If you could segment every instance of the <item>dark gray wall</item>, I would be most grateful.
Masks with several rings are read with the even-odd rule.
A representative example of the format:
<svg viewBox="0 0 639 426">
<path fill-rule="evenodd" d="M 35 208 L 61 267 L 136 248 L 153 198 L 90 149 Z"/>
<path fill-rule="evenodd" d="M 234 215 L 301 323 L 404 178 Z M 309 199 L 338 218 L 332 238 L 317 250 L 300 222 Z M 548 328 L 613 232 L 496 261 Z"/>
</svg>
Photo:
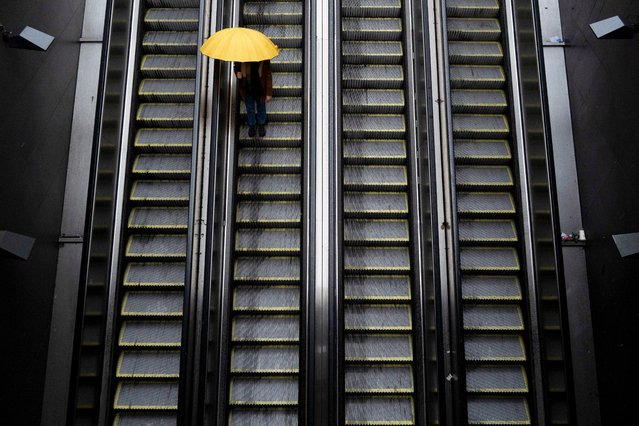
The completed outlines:
<svg viewBox="0 0 639 426">
<path fill-rule="evenodd" d="M 10 49 L 0 41 L 0 205 L 0 230 L 5 229 L 35 237 L 37 241 L 28 261 L 0 258 L 0 334 L 2 338 L 2 359 L 0 363 L 3 391 L 2 404 L 3 418 L 11 424 L 35 425 L 39 423 L 43 390 L 57 255 L 57 242 L 60 226 L 78 58 L 84 0 L 1 0 L 0 5 L 0 22 L 14 32 L 26 24 L 57 37 L 48 51 L 44 52 Z"/>
<path fill-rule="evenodd" d="M 567 68 L 584 227 L 590 240 L 586 249 L 588 276 L 590 288 L 602 419 L 604 425 L 623 425 L 636 424 L 638 367 L 639 357 L 631 348 L 636 347 L 639 327 L 639 259 L 621 258 L 610 236 L 619 233 L 639 232 L 639 34 L 632 40 L 597 40 L 587 24 L 615 15 L 626 16 L 639 13 L 639 8 L 636 0 L 603 1 L 599 0 L 560 0 L 565 38 L 569 39 L 570 47 L 566 49 Z"/>
</svg>

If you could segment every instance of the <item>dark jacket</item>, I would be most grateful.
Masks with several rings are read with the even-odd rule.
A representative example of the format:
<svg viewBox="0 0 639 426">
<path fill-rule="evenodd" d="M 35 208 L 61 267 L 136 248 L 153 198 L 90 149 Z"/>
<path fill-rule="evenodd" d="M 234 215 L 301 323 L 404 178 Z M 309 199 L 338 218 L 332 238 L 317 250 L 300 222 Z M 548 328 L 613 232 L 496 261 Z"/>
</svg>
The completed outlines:
<svg viewBox="0 0 639 426">
<path fill-rule="evenodd" d="M 269 59 L 259 63 L 259 72 L 261 91 L 261 98 L 263 102 L 265 101 L 267 96 L 272 97 L 272 73 Z M 238 79 L 239 91 L 241 98 L 245 99 L 251 76 L 251 63 L 234 62 L 234 72 L 237 77 L 237 72 L 242 72 L 242 78 Z"/>
</svg>

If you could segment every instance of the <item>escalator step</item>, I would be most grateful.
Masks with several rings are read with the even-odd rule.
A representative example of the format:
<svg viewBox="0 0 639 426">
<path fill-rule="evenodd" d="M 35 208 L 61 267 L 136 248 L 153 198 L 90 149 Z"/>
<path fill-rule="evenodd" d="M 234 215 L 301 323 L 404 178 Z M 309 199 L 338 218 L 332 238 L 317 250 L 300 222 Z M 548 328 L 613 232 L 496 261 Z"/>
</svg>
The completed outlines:
<svg viewBox="0 0 639 426">
<path fill-rule="evenodd" d="M 256 229 L 248 228 L 246 229 L 241 229 L 236 232 L 235 245 L 235 251 L 242 254 L 286 254 L 290 255 L 299 254 L 300 250 L 300 231 L 297 229 L 266 229 L 260 228 Z"/>
<path fill-rule="evenodd" d="M 388 219 L 366 220 L 348 219 L 344 221 L 344 241 L 350 244 L 369 244 L 374 243 L 387 245 L 391 244 L 398 245 L 408 244 L 409 240 L 409 230 L 408 221 L 404 220 Z"/>
<path fill-rule="evenodd" d="M 141 74 L 146 77 L 167 78 L 194 78 L 196 70 L 196 60 L 197 58 L 195 54 L 189 55 L 156 55 L 151 54 L 143 56 L 141 66 Z"/>
<path fill-rule="evenodd" d="M 300 280 L 300 259 L 297 257 L 270 257 L 266 258 L 252 257 L 238 257 L 235 264 L 234 279 L 237 282 L 268 282 L 295 283 Z"/>
<path fill-rule="evenodd" d="M 231 383 L 229 404 L 232 406 L 244 406 L 248 405 L 267 406 L 271 405 L 276 406 L 297 405 L 298 401 L 298 387 L 297 378 L 263 377 L 254 378 L 250 377 L 234 377 Z"/>
<path fill-rule="evenodd" d="M 511 160 L 511 151 L 507 140 L 468 140 L 458 139 L 454 141 L 455 159 L 457 163 L 465 163 L 490 161 L 491 163 L 502 162 L 507 162 Z"/>
<path fill-rule="evenodd" d="M 464 345 L 465 361 L 478 362 L 478 361 L 485 362 L 522 362 L 526 360 L 525 348 L 522 336 L 518 335 L 470 335 L 465 337 Z"/>
<path fill-rule="evenodd" d="M 344 211 L 347 216 L 388 217 L 405 217 L 408 213 L 408 199 L 406 193 L 378 192 L 345 192 L 344 197 Z"/>
<path fill-rule="evenodd" d="M 377 140 L 356 139 L 354 140 L 345 140 L 343 144 L 343 156 L 346 163 L 371 164 L 402 164 L 406 159 L 406 142 L 403 140 L 385 140 L 387 139 Z"/>
<path fill-rule="evenodd" d="M 413 392 L 412 371 L 410 365 L 386 365 L 382 366 L 347 366 L 345 369 L 345 385 L 346 393 L 375 394 L 381 393 L 390 394 L 404 394 Z"/>
<path fill-rule="evenodd" d="M 147 10 L 144 20 L 146 26 L 151 30 L 174 31 L 197 31 L 199 20 L 199 8 L 177 8 L 152 8 Z"/>
<path fill-rule="evenodd" d="M 284 1 L 274 2 L 263 2 L 247 1 L 244 4 L 243 15 L 245 24 L 298 24 L 302 22 L 303 16 L 303 2 L 288 2 Z"/>
<path fill-rule="evenodd" d="M 344 309 L 344 322 L 346 331 L 373 331 L 377 332 L 390 331 L 410 331 L 412 328 L 410 309 L 410 305 L 371 305 L 355 304 L 353 305 L 347 305 Z"/>
<path fill-rule="evenodd" d="M 457 209 L 459 214 L 490 215 L 509 215 L 515 213 L 514 199 L 510 193 L 495 193 L 489 192 L 481 193 L 473 192 L 475 193 L 459 192 L 457 195 Z"/>
<path fill-rule="evenodd" d="M 501 36 L 501 29 L 499 21 L 496 19 L 459 18 L 458 18 L 447 18 L 447 29 L 449 40 L 466 40 L 497 41 Z"/>
<path fill-rule="evenodd" d="M 275 173 L 280 172 L 301 172 L 301 148 L 262 148 L 248 147 L 240 149 L 238 157 L 238 169 L 261 172 L 267 171 Z"/>
<path fill-rule="evenodd" d="M 122 325 L 119 340 L 119 345 L 123 347 L 179 347 L 181 343 L 181 327 L 182 325 L 180 321 L 124 321 Z"/>
<path fill-rule="evenodd" d="M 252 199 L 272 199 L 286 200 L 299 199 L 301 192 L 301 176 L 293 174 L 280 174 L 276 175 L 262 174 L 244 174 L 239 177 L 237 185 L 237 194 L 241 197 L 249 197 Z"/>
<path fill-rule="evenodd" d="M 268 104 L 267 113 L 267 118 L 269 122 L 277 121 L 281 122 L 290 121 L 301 121 L 302 117 L 302 100 L 298 97 L 276 97 Z M 242 107 L 241 116 L 245 121 L 246 114 L 245 109 Z"/>
<path fill-rule="evenodd" d="M 281 97 L 302 96 L 302 73 L 288 73 L 274 72 L 272 76 L 273 97 Z"/>
<path fill-rule="evenodd" d="M 135 352 L 129 351 L 123 351 L 120 355 L 116 371 L 117 377 L 128 378 L 178 378 L 180 369 L 180 351 L 139 351 Z"/>
<path fill-rule="evenodd" d="M 165 178 L 189 178 L 191 170 L 191 155 L 150 154 L 141 154 L 136 157 L 132 169 L 132 173 L 137 176 Z"/>
<path fill-rule="evenodd" d="M 504 87 L 506 80 L 502 66 L 482 65 L 455 65 L 450 67 L 450 77 L 452 88 L 472 88 L 495 89 Z"/>
<path fill-rule="evenodd" d="M 346 139 L 370 138 L 375 139 L 400 139 L 405 136 L 406 128 L 404 115 L 392 114 L 343 114 L 343 132 Z"/>
<path fill-rule="evenodd" d="M 280 54 L 271 60 L 271 67 L 273 72 L 302 72 L 302 49 L 298 48 L 281 48 L 284 46 L 280 46 Z"/>
<path fill-rule="evenodd" d="M 401 42 L 387 41 L 342 41 L 342 57 L 345 64 L 382 64 L 386 65 L 401 64 L 403 59 L 403 50 Z"/>
<path fill-rule="evenodd" d="M 125 293 L 121 311 L 121 316 L 181 316 L 183 307 L 183 292 L 129 292 Z"/>
<path fill-rule="evenodd" d="M 232 351 L 231 360 L 231 373 L 236 374 L 279 374 L 298 373 L 299 369 L 299 348 L 296 346 L 235 346 Z"/>
<path fill-rule="evenodd" d="M 464 300 L 522 300 L 522 295 L 519 280 L 516 276 L 472 276 L 464 275 L 462 278 L 462 296 Z"/>
<path fill-rule="evenodd" d="M 186 235 L 132 235 L 129 239 L 126 250 L 126 256 L 130 258 L 158 257 L 179 258 L 186 256 L 186 246 L 187 242 Z"/>
<path fill-rule="evenodd" d="M 528 385 L 524 368 L 520 366 L 468 366 L 466 373 L 466 386 L 467 392 L 480 393 L 516 393 L 528 391 Z"/>
<path fill-rule="evenodd" d="M 171 208 L 145 207 L 137 207 L 132 210 L 129 217 L 128 228 L 139 230 L 161 230 L 159 231 L 169 230 L 186 231 L 188 219 L 188 208 L 177 207 Z"/>
<path fill-rule="evenodd" d="M 494 189 L 507 189 L 514 185 L 513 179 L 510 167 L 506 166 L 491 166 L 480 165 L 476 166 L 456 166 L 456 184 L 459 189 L 473 189 L 477 188 Z"/>
<path fill-rule="evenodd" d="M 343 66 L 342 77 L 343 87 L 348 88 L 402 89 L 404 78 L 403 67 L 400 65 L 359 65 L 354 64 Z"/>
<path fill-rule="evenodd" d="M 344 167 L 343 174 L 344 186 L 345 190 L 368 190 L 384 188 L 391 191 L 404 189 L 408 185 L 407 171 L 405 166 L 370 166 L 348 165 Z"/>
<path fill-rule="evenodd" d="M 237 286 L 234 291 L 234 298 L 233 311 L 238 312 L 298 312 L 300 308 L 300 289 L 296 286 Z"/>
<path fill-rule="evenodd" d="M 185 263 L 129 263 L 125 271 L 124 278 L 124 286 L 132 286 L 148 287 L 161 286 L 180 287 L 184 285 L 185 271 Z"/>
<path fill-rule="evenodd" d="M 302 25 L 246 25 L 246 27 L 261 32 L 271 39 L 279 48 L 298 48 L 302 46 Z"/>
<path fill-rule="evenodd" d="M 364 113 L 377 114 L 375 113 L 394 114 L 402 113 L 405 105 L 404 98 L 404 94 L 402 90 L 381 89 L 349 89 L 342 92 L 342 108 L 344 112 Z"/>
<path fill-rule="evenodd" d="M 359 334 L 347 334 L 344 338 L 345 361 L 350 362 L 371 362 L 375 363 L 380 362 L 409 362 L 413 360 L 412 349 L 412 340 L 409 334 L 404 335 L 384 334 L 369 335 Z"/>
<path fill-rule="evenodd" d="M 299 317 L 296 315 L 235 315 L 232 327 L 232 341 L 237 342 L 269 343 L 290 342 L 299 342 Z"/>
<path fill-rule="evenodd" d="M 274 147 L 277 146 L 285 146 L 290 147 L 301 146 L 302 138 L 302 130 L 300 122 L 292 122 L 288 123 L 282 122 L 271 122 L 266 127 L 267 132 L 266 136 L 258 139 L 248 136 L 248 125 L 240 125 L 239 139 L 241 144 L 246 145 L 253 145 Z"/>
<path fill-rule="evenodd" d="M 506 116 L 503 115 L 453 114 L 453 134 L 455 138 L 503 138 L 508 137 L 510 131 Z"/>
<path fill-rule="evenodd" d="M 459 232 L 459 238 L 462 243 L 479 242 L 484 243 L 488 242 L 493 243 L 517 242 L 517 233 L 514 221 L 508 220 L 460 220 L 458 224 Z"/>
<path fill-rule="evenodd" d="M 344 281 L 344 296 L 347 301 L 382 301 L 386 300 L 397 301 L 407 301 L 411 300 L 410 279 L 408 276 L 365 276 L 357 275 L 355 276 L 345 276 Z"/>
<path fill-rule="evenodd" d="M 341 4 L 343 16 L 389 17 L 399 17 L 401 13 L 401 4 L 399 0 L 344 0 Z"/>
<path fill-rule="evenodd" d="M 141 82 L 138 93 L 142 100 L 149 101 L 172 102 L 193 102 L 195 93 L 195 79 L 146 79 Z"/>
<path fill-rule="evenodd" d="M 503 59 L 503 50 L 501 46 L 498 42 L 486 42 L 482 41 L 472 42 L 461 42 L 451 41 L 449 44 L 449 58 L 451 65 L 456 64 L 470 64 L 493 65 L 500 65 Z"/>
<path fill-rule="evenodd" d="M 197 31 L 147 31 L 144 35 L 142 46 L 146 52 L 158 54 L 195 54 L 198 46 L 197 39 Z"/>
<path fill-rule="evenodd" d="M 468 421 L 470 425 L 528 425 L 532 424 L 528 405 L 525 398 L 507 398 L 495 397 L 493 398 L 472 396 L 468 398 Z"/>
<path fill-rule="evenodd" d="M 451 91 L 452 112 L 457 113 L 482 113 L 492 114 L 501 113 L 506 110 L 508 105 L 505 92 L 501 90 L 471 89 L 455 89 Z"/>
<path fill-rule="evenodd" d="M 193 125 L 194 104 L 190 103 L 176 103 L 172 104 L 166 103 L 144 103 L 139 106 L 136 119 L 141 125 L 148 125 L 160 127 L 189 127 Z"/>
<path fill-rule="evenodd" d="M 264 409 L 256 409 L 246 410 L 239 408 L 230 409 L 229 426 L 256 426 L 265 425 L 298 426 L 298 413 L 297 409 L 274 408 Z"/>
<path fill-rule="evenodd" d="M 190 152 L 192 147 L 193 129 L 162 129 L 150 128 L 148 129 L 140 129 L 137 133 L 135 140 L 135 147 L 146 152 L 155 152 L 159 151 L 166 152 Z"/>
<path fill-rule="evenodd" d="M 499 12 L 499 5 L 498 0 L 447 0 L 446 4 L 447 8 L 447 15 L 450 16 L 475 17 L 497 17 Z"/>
<path fill-rule="evenodd" d="M 177 414 L 171 413 L 118 413 L 114 419 L 113 426 L 137 426 L 142 425 L 165 426 L 175 426 L 177 423 Z"/>
<path fill-rule="evenodd" d="M 301 204 L 297 201 L 244 201 L 237 204 L 236 223 L 245 226 L 253 225 L 258 226 L 270 226 L 274 225 L 281 226 L 287 225 L 294 226 L 298 226 L 301 221 Z"/>
<path fill-rule="evenodd" d="M 463 310 L 464 330 L 497 331 L 501 330 L 516 331 L 524 329 L 523 317 L 520 306 L 515 305 L 464 305 Z"/>
<path fill-rule="evenodd" d="M 146 0 L 147 6 L 156 7 L 188 7 L 197 8 L 200 4 L 200 0 Z"/>
<path fill-rule="evenodd" d="M 510 271 L 518 271 L 520 268 L 517 252 L 515 248 L 485 248 L 462 248 L 460 251 L 460 261 L 462 271 L 483 271 L 487 272 Z"/>
<path fill-rule="evenodd" d="M 369 247 L 346 247 L 344 250 L 344 270 L 347 272 L 374 272 L 378 271 L 382 273 L 387 272 L 405 272 L 410 270 L 410 254 L 408 248 L 399 248 L 395 247 L 391 248 Z"/>
<path fill-rule="evenodd" d="M 114 404 L 114 409 L 133 410 L 173 410 L 177 409 L 178 399 L 178 381 L 174 382 L 120 382 L 117 387 Z"/>
<path fill-rule="evenodd" d="M 350 397 L 345 400 L 345 425 L 411 425 L 415 424 L 413 408 L 413 400 L 410 396 L 400 397 L 387 396 L 389 397 Z"/>
<path fill-rule="evenodd" d="M 402 34 L 402 24 L 401 19 L 393 18 L 342 18 L 342 36 L 344 40 L 391 41 L 401 40 Z"/>
</svg>

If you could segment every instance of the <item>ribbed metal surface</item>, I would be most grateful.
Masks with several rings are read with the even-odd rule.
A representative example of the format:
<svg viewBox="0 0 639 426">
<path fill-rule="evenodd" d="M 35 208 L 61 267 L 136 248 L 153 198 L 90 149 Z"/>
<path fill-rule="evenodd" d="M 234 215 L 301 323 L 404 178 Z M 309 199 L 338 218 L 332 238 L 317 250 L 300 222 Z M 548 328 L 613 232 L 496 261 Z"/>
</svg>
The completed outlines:
<svg viewBox="0 0 639 426">
<path fill-rule="evenodd" d="M 131 132 L 134 136 L 130 142 L 131 161 L 127 175 L 131 189 L 124 210 L 126 215 L 125 248 L 120 262 L 123 272 L 117 310 L 120 320 L 116 322 L 117 362 L 114 366 L 113 424 L 121 425 L 146 424 L 167 425 L 176 423 L 183 310 L 183 292 L 187 246 L 187 215 L 190 187 L 192 132 L 194 116 L 195 72 L 199 10 L 199 0 L 146 0 L 142 6 L 143 16 L 139 38 L 141 57 L 136 78 L 139 85 L 130 101 L 138 106 Z"/>
<path fill-rule="evenodd" d="M 529 359 L 528 349 L 524 343 L 527 326 L 524 315 L 522 290 L 518 276 L 522 269 L 518 244 L 519 232 L 516 226 L 517 208 L 514 191 L 517 180 L 512 167 L 511 138 L 508 98 L 505 89 L 508 85 L 505 71 L 500 3 L 496 0 L 446 0 L 451 86 L 453 145 L 455 160 L 460 257 L 463 333 L 465 358 L 468 423 L 472 425 L 533 424 L 528 407 L 527 363 Z"/>
<path fill-rule="evenodd" d="M 301 216 L 302 181 L 303 51 L 303 15 L 304 5 L 303 1 L 271 2 L 247 1 L 243 6 L 243 19 L 247 27 L 263 32 L 281 48 L 280 54 L 271 61 L 273 76 L 273 100 L 267 104 L 267 124 L 265 137 L 249 137 L 243 102 L 240 109 L 239 144 L 236 153 L 237 160 L 234 251 L 232 283 L 231 340 L 228 345 L 229 371 L 228 387 L 224 390 L 228 403 L 228 422 L 232 425 L 298 425 L 297 415 L 300 345 Z"/>
<path fill-rule="evenodd" d="M 360 425 L 416 424 L 413 396 L 413 378 L 411 266 L 410 250 L 411 238 L 408 216 L 408 186 L 403 56 L 404 29 L 401 17 L 402 2 L 397 0 L 352 0 L 342 2 L 342 118 L 343 164 L 342 168 L 344 197 L 343 247 L 343 296 L 345 424 Z"/>
</svg>

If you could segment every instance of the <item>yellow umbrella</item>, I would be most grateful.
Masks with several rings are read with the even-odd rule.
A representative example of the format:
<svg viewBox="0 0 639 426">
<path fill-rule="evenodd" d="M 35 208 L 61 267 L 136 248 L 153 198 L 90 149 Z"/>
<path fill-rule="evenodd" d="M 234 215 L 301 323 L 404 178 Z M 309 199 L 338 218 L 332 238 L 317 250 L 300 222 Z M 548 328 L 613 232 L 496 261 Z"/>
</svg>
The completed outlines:
<svg viewBox="0 0 639 426">
<path fill-rule="evenodd" d="M 217 32 L 207 39 L 200 49 L 203 54 L 209 57 L 226 61 L 249 62 L 256 62 L 273 58 L 279 54 L 279 48 L 265 35 L 258 31 L 246 28 L 227 28 Z"/>
</svg>

